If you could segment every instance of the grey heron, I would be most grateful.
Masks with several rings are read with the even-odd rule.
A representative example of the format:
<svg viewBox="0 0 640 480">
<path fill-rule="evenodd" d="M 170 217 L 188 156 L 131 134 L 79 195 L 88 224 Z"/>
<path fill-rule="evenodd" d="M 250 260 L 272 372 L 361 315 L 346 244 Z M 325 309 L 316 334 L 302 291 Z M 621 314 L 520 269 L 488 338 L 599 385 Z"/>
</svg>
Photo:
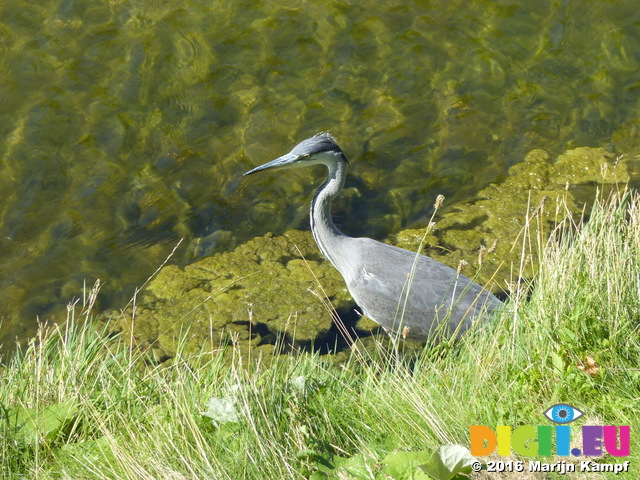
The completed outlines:
<svg viewBox="0 0 640 480">
<path fill-rule="evenodd" d="M 348 161 L 343 151 L 329 133 L 320 133 L 299 143 L 288 153 L 272 161 L 246 172 L 244 176 L 268 169 L 302 167 L 321 164 L 328 168 L 328 178 L 316 191 L 311 202 L 310 213 L 311 230 L 320 251 L 342 275 L 353 298 L 367 316 L 383 327 L 388 333 L 402 333 L 402 337 L 424 342 L 436 334 L 459 335 L 469 328 L 473 321 L 485 313 L 495 309 L 502 304 L 496 297 L 479 285 L 455 270 L 427 256 L 396 247 L 368 238 L 352 238 L 339 231 L 332 220 L 331 211 L 332 200 L 340 193 L 345 181 Z"/>
</svg>

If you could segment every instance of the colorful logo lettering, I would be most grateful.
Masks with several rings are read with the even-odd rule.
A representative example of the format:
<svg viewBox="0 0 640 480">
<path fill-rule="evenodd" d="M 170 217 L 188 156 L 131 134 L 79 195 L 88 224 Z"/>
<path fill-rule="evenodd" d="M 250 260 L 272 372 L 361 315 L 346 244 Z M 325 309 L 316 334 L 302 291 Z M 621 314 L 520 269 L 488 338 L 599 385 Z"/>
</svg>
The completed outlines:
<svg viewBox="0 0 640 480">
<path fill-rule="evenodd" d="M 542 426 L 524 425 L 513 429 L 509 426 L 497 426 L 494 432 L 492 428 L 482 425 L 470 425 L 470 452 L 472 456 L 480 457 L 490 455 L 496 451 L 501 456 L 509 456 L 513 453 L 522 456 L 589 456 L 599 457 L 606 453 L 616 457 L 630 456 L 630 426 L 599 426 L 587 425 L 580 427 L 573 427 L 573 432 L 579 428 L 582 434 L 582 448 L 570 448 L 572 428 L 567 424 L 582 416 L 583 412 L 578 409 L 567 404 L 557 404 L 552 406 L 544 412 L 545 416 L 558 425 L 554 426 Z"/>
</svg>

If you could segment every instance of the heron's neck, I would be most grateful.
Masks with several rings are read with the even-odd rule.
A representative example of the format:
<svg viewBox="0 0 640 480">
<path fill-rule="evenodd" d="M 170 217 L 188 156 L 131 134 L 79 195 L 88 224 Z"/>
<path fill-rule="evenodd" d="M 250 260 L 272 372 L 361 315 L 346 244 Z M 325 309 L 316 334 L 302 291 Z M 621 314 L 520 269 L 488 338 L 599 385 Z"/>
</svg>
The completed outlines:
<svg viewBox="0 0 640 480">
<path fill-rule="evenodd" d="M 342 272 L 340 261 L 341 256 L 338 253 L 341 244 L 340 240 L 346 237 L 343 233 L 339 231 L 333 222 L 331 214 L 331 207 L 333 199 L 336 197 L 342 188 L 346 177 L 346 163 L 342 161 L 330 162 L 326 164 L 329 171 L 327 180 L 318 189 L 314 195 L 311 204 L 310 215 L 311 229 L 315 240 L 321 252 L 334 266 L 338 271 Z"/>
</svg>

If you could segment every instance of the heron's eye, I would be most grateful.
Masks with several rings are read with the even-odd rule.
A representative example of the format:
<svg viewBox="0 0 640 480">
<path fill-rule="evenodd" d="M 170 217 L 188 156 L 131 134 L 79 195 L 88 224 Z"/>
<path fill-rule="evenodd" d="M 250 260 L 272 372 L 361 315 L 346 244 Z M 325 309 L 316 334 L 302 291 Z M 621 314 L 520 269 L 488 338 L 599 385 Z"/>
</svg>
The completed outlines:
<svg viewBox="0 0 640 480">
<path fill-rule="evenodd" d="M 305 154 L 304 153 L 303 158 L 308 159 L 312 156 L 309 154 Z"/>
<path fill-rule="evenodd" d="M 548 408 L 544 413 L 547 418 L 556 423 L 560 424 L 564 424 L 569 423 L 575 420 L 583 415 L 584 413 L 578 409 L 567 404 L 557 404 Z"/>
</svg>

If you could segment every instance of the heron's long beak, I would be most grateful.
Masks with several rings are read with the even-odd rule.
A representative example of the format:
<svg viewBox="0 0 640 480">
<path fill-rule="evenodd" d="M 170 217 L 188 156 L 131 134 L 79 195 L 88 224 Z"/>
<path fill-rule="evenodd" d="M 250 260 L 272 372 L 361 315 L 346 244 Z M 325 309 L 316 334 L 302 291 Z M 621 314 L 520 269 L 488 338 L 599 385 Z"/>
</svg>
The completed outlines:
<svg viewBox="0 0 640 480">
<path fill-rule="evenodd" d="M 245 176 L 264 170 L 275 168 L 286 168 L 291 166 L 299 158 L 296 156 L 288 153 L 280 157 L 267 163 L 257 167 L 243 174 Z"/>
</svg>

